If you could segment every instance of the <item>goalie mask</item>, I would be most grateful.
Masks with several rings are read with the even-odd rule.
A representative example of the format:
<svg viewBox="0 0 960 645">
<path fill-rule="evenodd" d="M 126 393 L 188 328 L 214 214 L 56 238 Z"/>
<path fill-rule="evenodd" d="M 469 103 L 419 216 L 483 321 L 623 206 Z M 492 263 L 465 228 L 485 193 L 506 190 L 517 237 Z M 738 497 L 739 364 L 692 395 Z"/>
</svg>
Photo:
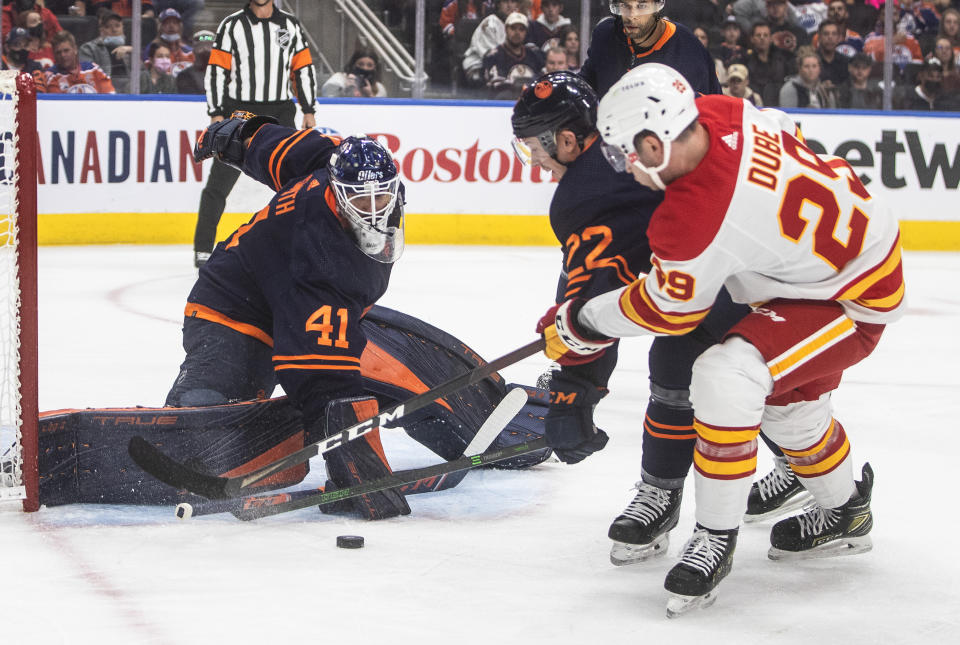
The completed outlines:
<svg viewBox="0 0 960 645">
<path fill-rule="evenodd" d="M 647 174 L 661 190 L 666 189 L 658 174 L 669 164 L 672 142 L 697 118 L 698 113 L 693 90 L 682 75 L 671 67 L 657 63 L 647 63 L 631 70 L 615 83 L 601 101 L 598 111 L 598 128 L 604 141 L 602 150 L 610 165 L 620 172 L 628 172 L 628 164 L 632 164 Z M 663 144 L 663 161 L 655 167 L 646 167 L 641 163 L 634 144 L 636 137 L 642 133 L 653 133 Z"/>
<path fill-rule="evenodd" d="M 344 139 L 329 161 L 328 168 L 330 183 L 333 189 L 339 214 L 346 230 L 352 235 L 356 244 L 367 255 L 378 262 L 391 263 L 399 259 L 404 247 L 403 218 L 403 190 L 397 168 L 389 151 L 379 143 L 365 136 L 352 136 Z"/>
<path fill-rule="evenodd" d="M 545 75 L 525 87 L 513 110 L 511 121 L 514 135 L 513 146 L 515 154 L 526 165 L 531 165 L 532 153 L 524 138 L 536 138 L 550 157 L 556 160 L 557 149 L 556 132 L 562 128 L 573 132 L 582 148 L 586 136 L 596 131 L 598 97 L 592 87 L 579 75 L 566 71 L 557 71 Z"/>
</svg>

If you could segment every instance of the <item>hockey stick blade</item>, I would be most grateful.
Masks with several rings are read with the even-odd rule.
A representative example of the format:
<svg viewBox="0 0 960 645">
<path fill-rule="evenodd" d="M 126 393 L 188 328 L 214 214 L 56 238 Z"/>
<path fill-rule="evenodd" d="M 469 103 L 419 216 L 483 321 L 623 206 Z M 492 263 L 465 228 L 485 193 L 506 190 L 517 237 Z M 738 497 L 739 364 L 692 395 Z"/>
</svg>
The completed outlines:
<svg viewBox="0 0 960 645">
<path fill-rule="evenodd" d="M 494 440 L 527 403 L 529 396 L 523 388 L 518 387 L 511 390 L 497 405 L 478 430 L 476 434 L 461 454 L 467 456 L 485 452 Z"/>
<path fill-rule="evenodd" d="M 338 433 L 294 452 L 247 474 L 233 477 L 213 477 L 199 472 L 171 459 L 156 447 L 140 437 L 133 437 L 128 447 L 134 460 L 143 470 L 169 485 L 212 499 L 220 499 L 239 496 L 248 488 L 264 478 L 310 459 L 360 437 L 383 425 L 401 418 L 463 388 L 478 382 L 503 368 L 544 350 L 545 342 L 542 337 L 507 354 L 438 385 L 425 392 L 391 407 L 364 421 L 349 427 Z"/>
<path fill-rule="evenodd" d="M 257 506 L 282 503 L 325 492 L 323 488 L 244 497 L 238 499 L 216 500 L 205 503 L 181 503 L 176 508 L 176 516 L 181 519 L 188 519 L 195 516 L 228 512 L 238 512 L 248 506 Z M 521 388 L 515 388 L 504 397 L 484 422 L 462 454 L 468 456 L 485 452 L 496 438 L 521 410 L 528 400 L 527 392 Z M 438 478 L 438 474 L 419 478 L 404 483 L 430 488 L 429 484 Z M 413 469 L 408 471 L 396 471 L 392 475 L 406 479 L 423 469 Z"/>
<path fill-rule="evenodd" d="M 185 489 L 209 499 L 220 499 L 228 497 L 224 489 L 224 478 L 203 474 L 172 459 L 140 436 L 133 436 L 128 443 L 128 452 L 135 463 L 143 470 L 162 482 L 179 489 Z"/>
<path fill-rule="evenodd" d="M 177 506 L 176 515 L 181 519 L 214 513 L 229 512 L 239 519 L 246 521 L 340 501 L 370 493 L 414 483 L 467 469 L 471 469 L 537 451 L 547 447 L 546 439 L 542 437 L 532 441 L 471 456 L 464 456 L 452 461 L 421 468 L 397 471 L 390 475 L 359 485 L 327 492 L 322 489 L 295 491 L 270 495 L 249 496 L 238 499 L 221 500 L 195 505 L 184 503 Z"/>
</svg>

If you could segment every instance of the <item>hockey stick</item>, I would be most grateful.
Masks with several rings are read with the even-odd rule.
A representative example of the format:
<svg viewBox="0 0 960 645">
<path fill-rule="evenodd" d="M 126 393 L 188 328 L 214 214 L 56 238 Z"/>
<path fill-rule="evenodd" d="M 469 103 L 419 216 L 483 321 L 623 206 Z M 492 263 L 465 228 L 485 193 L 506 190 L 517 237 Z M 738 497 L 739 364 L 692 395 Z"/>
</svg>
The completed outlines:
<svg viewBox="0 0 960 645">
<path fill-rule="evenodd" d="M 543 338 L 538 339 L 503 356 L 438 385 L 427 391 L 389 408 L 369 419 L 349 427 L 327 438 L 309 445 L 247 474 L 233 477 L 214 476 L 200 472 L 174 460 L 139 435 L 132 437 L 128 445 L 128 452 L 136 464 L 143 470 L 166 484 L 212 499 L 224 499 L 240 495 L 249 487 L 272 474 L 308 460 L 362 436 L 379 427 L 429 405 L 435 401 L 483 379 L 503 368 L 530 356 L 544 349 L 545 345 Z"/>
<path fill-rule="evenodd" d="M 225 500 L 214 500 L 194 504 L 182 503 L 177 506 L 175 513 L 178 518 L 185 519 L 205 515 L 228 512 L 242 519 L 254 519 L 239 515 L 248 509 L 284 505 L 304 499 L 321 495 L 326 491 L 322 488 L 299 490 L 280 493 L 255 495 Z M 484 422 L 461 456 L 472 456 L 487 450 L 504 428 L 520 411 L 526 403 L 528 398 L 527 393 L 521 388 L 515 388 L 506 395 Z M 423 492 L 429 492 L 438 483 L 437 478 L 463 469 L 462 467 L 426 475 L 424 471 L 437 466 L 395 471 L 387 478 L 402 480 L 402 485 L 413 485 L 414 489 L 424 487 Z M 346 497 L 351 497 L 384 489 L 377 488 L 371 491 L 356 492 Z M 364 485 L 377 484 L 383 480 L 377 479 Z M 276 513 L 285 512 L 277 509 Z M 288 510 L 296 510 L 299 506 Z M 449 465 L 445 463 L 439 466 Z"/>
<path fill-rule="evenodd" d="M 397 471 L 390 475 L 356 486 L 325 492 L 321 489 L 289 492 L 270 495 L 252 496 L 228 500 L 216 500 L 209 502 L 220 510 L 193 513 L 197 508 L 185 503 L 177 506 L 177 516 L 187 520 L 191 515 L 206 514 L 210 512 L 230 512 L 239 519 L 246 521 L 301 509 L 340 501 L 373 492 L 420 482 L 462 470 L 470 469 L 537 451 L 547 447 L 546 439 L 541 437 L 532 441 L 472 456 L 464 456 L 452 461 L 416 469 Z"/>
</svg>

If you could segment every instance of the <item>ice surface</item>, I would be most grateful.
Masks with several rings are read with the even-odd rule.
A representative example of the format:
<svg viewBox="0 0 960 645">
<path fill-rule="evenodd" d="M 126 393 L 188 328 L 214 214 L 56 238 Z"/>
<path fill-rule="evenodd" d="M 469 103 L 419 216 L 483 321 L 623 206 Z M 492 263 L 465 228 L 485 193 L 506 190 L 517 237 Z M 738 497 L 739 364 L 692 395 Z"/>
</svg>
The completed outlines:
<svg viewBox="0 0 960 645">
<path fill-rule="evenodd" d="M 907 253 L 906 262 L 910 314 L 887 331 L 874 355 L 850 371 L 834 400 L 859 462 L 868 458 L 876 471 L 874 551 L 853 557 L 785 564 L 766 559 L 770 521 L 743 527 L 734 568 L 711 609 L 667 621 L 662 580 L 693 525 L 692 484 L 667 557 L 637 567 L 614 568 L 608 561 L 607 525 L 632 497 L 630 487 L 639 476 L 640 419 L 646 403 L 646 339 L 626 340 L 609 395 L 598 408 L 597 423 L 612 435 L 608 448 L 574 467 L 552 462 L 524 472 L 476 471 L 451 492 L 410 497 L 411 516 L 377 523 L 327 516 L 311 509 L 250 523 L 216 515 L 179 522 L 170 508 L 67 506 L 25 515 L 8 506 L 0 510 L 0 577 L 6 590 L 0 602 L 0 641 L 6 643 L 344 643 L 670 644 L 960 643 L 960 595 L 953 454 L 960 415 L 960 289 L 960 254 Z M 187 247 L 47 247 L 40 249 L 40 409 L 161 404 L 180 363 L 180 312 L 195 275 Z M 560 253 L 549 249 L 412 246 L 398 265 L 383 304 L 423 318 L 465 341 L 489 360 L 532 340 L 534 324 L 553 296 Z M 408 468 L 433 458 L 402 434 L 386 434 L 385 443 L 395 465 Z M 505 371 L 508 380 L 533 383 L 547 363 L 538 356 Z M 343 534 L 365 535 L 365 549 L 336 549 L 335 536 Z M 766 472 L 770 458 L 762 453 L 760 472 Z"/>
</svg>

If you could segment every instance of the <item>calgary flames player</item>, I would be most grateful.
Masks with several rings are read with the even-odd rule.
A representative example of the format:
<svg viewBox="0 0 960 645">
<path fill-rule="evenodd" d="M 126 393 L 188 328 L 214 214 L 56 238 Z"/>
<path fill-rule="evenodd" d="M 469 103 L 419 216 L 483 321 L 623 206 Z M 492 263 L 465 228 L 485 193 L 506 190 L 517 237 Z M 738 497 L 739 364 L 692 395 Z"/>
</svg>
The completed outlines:
<svg viewBox="0 0 960 645">
<path fill-rule="evenodd" d="M 772 527 L 769 558 L 777 560 L 852 554 L 870 550 L 872 469 L 864 463 L 860 482 L 854 481 L 849 441 L 842 425 L 832 415 L 831 397 L 845 369 L 871 354 L 886 324 L 897 320 L 905 310 L 899 229 L 895 217 L 879 208 L 850 166 L 842 159 L 818 156 L 805 146 L 790 117 L 776 110 L 760 111 L 742 99 L 722 96 L 698 97 L 681 75 L 667 66 L 649 63 L 626 74 L 601 101 L 597 119 L 608 161 L 640 182 L 666 192 L 648 227 L 654 271 L 628 286 L 589 300 L 569 301 L 551 308 L 541 321 L 548 356 L 562 363 L 601 356 L 617 337 L 643 334 L 680 335 L 697 328 L 723 286 L 735 301 L 754 304 L 753 311 L 731 329 L 723 342 L 705 351 L 694 363 L 690 393 L 698 438 L 695 449 L 696 529 L 665 581 L 670 616 L 714 602 L 717 584 L 730 572 L 739 528 L 755 468 L 759 427 L 778 444 L 816 503 L 799 515 L 778 522 Z"/>
<path fill-rule="evenodd" d="M 197 143 L 194 156 L 198 161 L 216 155 L 277 192 L 270 203 L 214 250 L 187 299 L 183 337 L 186 358 L 165 403 L 169 406 L 204 406 L 267 397 L 279 381 L 292 403 L 301 411 L 310 442 L 377 413 L 378 401 L 364 390 L 359 361 L 367 340 L 359 321 L 386 290 L 392 266 L 403 251 L 403 187 L 391 154 L 377 142 L 365 137 L 330 138 L 310 129 L 300 131 L 277 125 L 274 118 L 235 112 L 233 118 L 210 125 Z M 354 442 L 325 455 L 329 478 L 339 488 L 391 473 L 377 434 L 371 440 Z M 410 513 L 402 494 L 391 490 L 355 498 L 355 509 L 372 520 Z"/>
</svg>

